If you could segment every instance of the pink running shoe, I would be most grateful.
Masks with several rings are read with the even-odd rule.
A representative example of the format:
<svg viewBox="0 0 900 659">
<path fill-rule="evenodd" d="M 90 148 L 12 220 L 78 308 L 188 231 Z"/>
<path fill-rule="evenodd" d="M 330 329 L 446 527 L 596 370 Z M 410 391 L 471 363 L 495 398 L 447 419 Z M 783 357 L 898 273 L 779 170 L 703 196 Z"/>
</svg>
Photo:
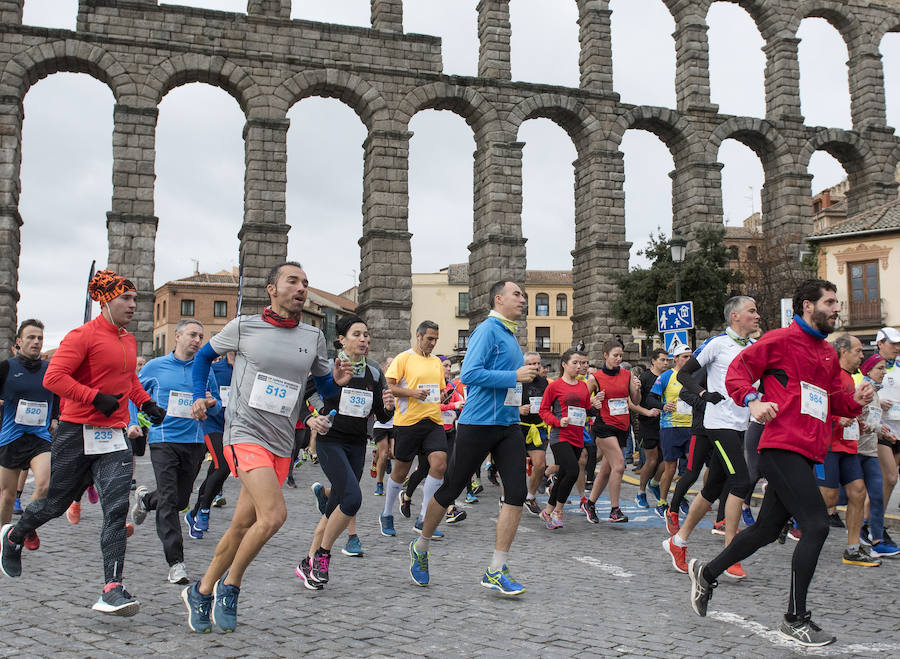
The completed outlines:
<svg viewBox="0 0 900 659">
<path fill-rule="evenodd" d="M 98 493 L 93 485 L 90 485 L 86 491 L 90 504 L 94 504 L 98 503 L 99 499 Z"/>
</svg>

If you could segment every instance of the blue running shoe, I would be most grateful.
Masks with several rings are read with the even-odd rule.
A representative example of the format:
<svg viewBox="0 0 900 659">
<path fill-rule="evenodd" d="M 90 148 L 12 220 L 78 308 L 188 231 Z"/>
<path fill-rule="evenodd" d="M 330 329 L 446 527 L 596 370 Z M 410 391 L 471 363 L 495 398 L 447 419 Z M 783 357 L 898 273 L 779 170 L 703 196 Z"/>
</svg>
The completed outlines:
<svg viewBox="0 0 900 659">
<path fill-rule="evenodd" d="M 233 632 L 236 627 L 237 615 L 237 604 L 240 588 L 236 586 L 223 584 L 224 577 L 215 583 L 212 598 L 211 616 L 212 622 L 224 632 Z"/>
<path fill-rule="evenodd" d="M 358 535 L 350 535 L 345 545 L 341 550 L 344 555 L 352 557 L 359 557 L 363 556 L 363 550 Z"/>
<path fill-rule="evenodd" d="M 654 485 L 652 482 L 648 483 L 648 487 L 651 492 L 654 496 L 657 501 L 659 501 L 661 492 L 660 493 L 660 488 L 658 483 Z"/>
<path fill-rule="evenodd" d="M 645 492 L 640 492 L 635 496 L 634 500 L 637 506 L 641 508 L 646 509 L 650 507 L 648 502 L 647 497 Z"/>
<path fill-rule="evenodd" d="M 384 496 L 384 487 L 383 483 L 379 482 L 380 483 L 376 483 L 376 486 L 374 491 L 374 495 L 377 496 Z"/>
<path fill-rule="evenodd" d="M 396 532 L 394 528 L 394 520 L 393 515 L 382 515 L 380 517 L 380 531 L 383 536 L 392 537 L 396 536 Z"/>
<path fill-rule="evenodd" d="M 15 515 L 21 515 L 23 512 L 23 510 L 20 497 L 16 497 L 14 502 L 13 513 Z"/>
<path fill-rule="evenodd" d="M 328 498 L 325 492 L 324 486 L 320 482 L 316 482 L 311 485 L 311 489 L 316 499 L 316 505 L 318 512 L 322 515 L 326 515 Z"/>
<path fill-rule="evenodd" d="M 752 526 L 755 522 L 751 509 L 748 507 L 742 507 L 742 517 L 743 521 L 746 526 Z"/>
<path fill-rule="evenodd" d="M 410 558 L 410 576 L 415 584 L 421 586 L 427 586 L 430 580 L 428 563 L 429 553 L 416 551 L 415 546 L 417 539 L 412 541 L 409 546 Z"/>
<path fill-rule="evenodd" d="M 886 539 L 881 542 L 872 545 L 870 549 L 870 554 L 877 557 L 890 556 L 897 556 L 900 552 L 900 548 L 892 542 Z"/>
<path fill-rule="evenodd" d="M 654 508 L 654 512 L 661 518 L 665 519 L 665 515 L 668 510 L 668 505 L 664 503 L 659 505 Z"/>
<path fill-rule="evenodd" d="M 212 629 L 210 618 L 210 613 L 213 599 L 212 595 L 203 595 L 197 590 L 198 582 L 185 588 L 182 592 L 182 599 L 188 611 L 188 624 L 192 631 L 199 633 L 210 633 Z"/>
<path fill-rule="evenodd" d="M 444 533 L 438 529 L 435 529 L 432 534 L 431 539 L 434 540 L 440 540 L 444 538 Z M 415 532 L 421 535 L 422 534 L 423 522 L 422 520 L 417 520 L 414 525 Z"/>
<path fill-rule="evenodd" d="M 471 493 L 467 493 L 466 496 L 465 502 L 469 504 L 472 504 L 480 502 L 478 498 L 475 494 Z"/>
<path fill-rule="evenodd" d="M 199 509 L 195 519 L 195 525 L 197 529 L 203 532 L 208 531 L 209 527 L 209 523 L 210 509 Z"/>
<path fill-rule="evenodd" d="M 504 565 L 502 569 L 498 571 L 494 571 L 486 569 L 480 583 L 484 587 L 495 590 L 506 596 L 516 596 L 526 591 L 525 587 L 512 578 L 506 565 Z"/>
<path fill-rule="evenodd" d="M 687 515 L 689 511 L 690 507 L 690 502 L 686 498 L 682 498 L 681 503 L 680 501 L 679 509 L 683 514 Z"/>
<path fill-rule="evenodd" d="M 203 539 L 203 531 L 199 530 L 196 525 L 196 520 L 190 511 L 185 514 L 184 520 L 189 529 L 189 536 L 193 539 Z"/>
</svg>

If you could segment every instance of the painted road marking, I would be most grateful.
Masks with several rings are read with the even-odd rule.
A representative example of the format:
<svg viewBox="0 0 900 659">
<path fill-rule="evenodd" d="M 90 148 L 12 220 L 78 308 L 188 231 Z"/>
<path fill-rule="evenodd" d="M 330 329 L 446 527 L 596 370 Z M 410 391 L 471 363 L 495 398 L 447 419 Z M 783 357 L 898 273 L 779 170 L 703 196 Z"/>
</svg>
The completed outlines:
<svg viewBox="0 0 900 659">
<path fill-rule="evenodd" d="M 633 574 L 616 565 L 605 563 L 591 556 L 582 556 L 580 557 L 571 557 L 575 560 L 608 573 L 613 576 L 620 578 L 632 578 Z"/>
</svg>

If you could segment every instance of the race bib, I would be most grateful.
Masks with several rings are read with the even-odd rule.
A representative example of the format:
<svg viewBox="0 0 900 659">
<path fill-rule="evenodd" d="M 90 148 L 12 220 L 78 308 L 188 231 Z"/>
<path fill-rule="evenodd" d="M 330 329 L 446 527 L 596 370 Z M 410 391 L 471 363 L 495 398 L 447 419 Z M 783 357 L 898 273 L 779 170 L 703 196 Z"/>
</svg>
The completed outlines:
<svg viewBox="0 0 900 659">
<path fill-rule="evenodd" d="M 186 392 L 172 390 L 169 395 L 167 409 L 167 416 L 179 418 L 191 418 L 191 408 L 193 404 L 193 394 Z"/>
<path fill-rule="evenodd" d="M 428 393 L 426 398 L 420 402 L 427 403 L 440 403 L 440 387 L 436 384 L 421 384 L 417 385 L 417 390 L 427 390 Z"/>
<path fill-rule="evenodd" d="M 676 413 L 680 415 L 692 415 L 692 407 L 687 403 L 679 398 L 676 402 Z"/>
<path fill-rule="evenodd" d="M 454 425 L 456 418 L 456 413 L 451 410 L 446 410 L 441 412 L 441 416 L 443 425 Z"/>
<path fill-rule="evenodd" d="M 884 418 L 893 421 L 900 420 L 900 403 L 894 403 L 888 411 L 884 413 Z"/>
<path fill-rule="evenodd" d="M 15 423 L 24 426 L 44 426 L 47 422 L 49 407 L 48 402 L 37 402 L 24 400 L 20 399 L 17 406 L 15 417 Z"/>
<path fill-rule="evenodd" d="M 505 406 L 515 406 L 517 407 L 522 405 L 523 388 L 522 383 L 517 383 L 515 387 L 507 389 L 506 397 L 504 403 Z"/>
<path fill-rule="evenodd" d="M 880 407 L 876 405 L 873 405 L 868 408 L 868 412 L 863 423 L 870 429 L 870 432 L 877 432 L 880 430 L 883 413 Z"/>
<path fill-rule="evenodd" d="M 858 442 L 860 438 L 860 433 L 858 421 L 854 421 L 850 426 L 844 427 L 843 432 L 843 439 L 846 441 Z"/>
<path fill-rule="evenodd" d="M 572 406 L 568 407 L 567 416 L 569 421 L 569 425 L 584 427 L 586 422 L 586 412 L 584 408 Z"/>
<path fill-rule="evenodd" d="M 610 415 L 615 416 L 629 414 L 627 398 L 614 398 L 608 400 L 608 404 Z"/>
<path fill-rule="evenodd" d="M 83 425 L 84 455 L 94 455 L 105 454 L 125 450 L 128 448 L 125 440 L 124 431 L 120 428 L 96 427 L 94 426 Z"/>
<path fill-rule="evenodd" d="M 815 418 L 825 423 L 828 415 L 828 398 L 827 393 L 824 389 L 803 381 L 801 381 L 801 414 L 807 415 Z"/>
<path fill-rule="evenodd" d="M 339 413 L 344 416 L 363 418 L 367 417 L 371 411 L 373 402 L 373 392 L 365 390 L 344 387 L 342 390 L 339 406 Z"/>
<path fill-rule="evenodd" d="M 230 396 L 230 386 L 219 386 L 219 392 L 221 403 L 223 408 L 227 408 Z"/>
<path fill-rule="evenodd" d="M 249 400 L 249 405 L 258 410 L 274 413 L 286 417 L 290 415 L 300 393 L 300 387 L 299 383 L 262 373 L 258 373 L 254 382 Z"/>
<path fill-rule="evenodd" d="M 529 400 L 530 404 L 529 411 L 530 414 L 538 414 L 542 400 L 542 397 L 530 397 Z"/>
</svg>

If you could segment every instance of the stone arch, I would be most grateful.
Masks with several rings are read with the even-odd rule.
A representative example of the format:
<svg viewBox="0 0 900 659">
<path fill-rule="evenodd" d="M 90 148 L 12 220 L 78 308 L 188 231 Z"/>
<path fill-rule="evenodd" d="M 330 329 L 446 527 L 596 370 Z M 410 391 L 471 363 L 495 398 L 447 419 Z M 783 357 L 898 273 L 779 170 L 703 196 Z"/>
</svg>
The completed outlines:
<svg viewBox="0 0 900 659">
<path fill-rule="evenodd" d="M 436 82 L 418 87 L 410 91 L 400 103 L 395 113 L 395 124 L 403 130 L 406 130 L 413 116 L 420 111 L 426 109 L 449 110 L 462 117 L 472 128 L 476 137 L 476 142 L 492 133 L 501 133 L 504 128 L 496 109 L 486 98 L 473 88 L 444 82 Z"/>
<path fill-rule="evenodd" d="M 136 94 L 136 85 L 127 71 L 116 58 L 99 46 L 74 39 L 67 39 L 46 43 L 32 47 L 18 54 L 8 62 L 0 78 L 0 96 L 11 96 L 21 100 L 34 83 L 52 74 L 62 72 L 85 73 L 106 84 L 112 92 L 116 102 L 120 102 L 124 97 Z"/>
<path fill-rule="evenodd" d="M 211 56 L 193 53 L 175 55 L 159 63 L 147 76 L 141 90 L 141 95 L 158 105 L 166 94 L 176 87 L 193 82 L 202 82 L 221 88 L 235 98 L 247 118 L 268 118 L 268 102 L 254 79 L 245 69 L 221 56 Z"/>
<path fill-rule="evenodd" d="M 839 129 L 824 129 L 816 132 L 805 144 L 800 152 L 798 159 L 801 168 L 808 168 L 811 157 L 815 152 L 820 150 L 824 151 L 838 160 L 850 177 L 866 169 L 874 160 L 874 156 L 867 142 L 856 133 Z"/>
<path fill-rule="evenodd" d="M 632 108 L 616 120 L 611 133 L 610 138 L 617 149 L 620 145 L 626 131 L 632 129 L 645 130 L 654 134 L 667 146 L 677 165 L 681 157 L 685 156 L 693 148 L 694 138 L 694 131 L 690 124 L 679 112 L 665 108 L 642 106 Z"/>
<path fill-rule="evenodd" d="M 765 120 L 742 117 L 735 117 L 728 120 L 716 128 L 708 143 L 707 157 L 710 163 L 717 159 L 719 150 L 723 142 L 727 139 L 735 139 L 749 148 L 757 155 L 766 171 L 770 172 L 781 166 L 789 166 L 792 162 L 789 144 L 773 124 Z"/>
<path fill-rule="evenodd" d="M 542 93 L 522 99 L 510 112 L 508 118 L 513 134 L 517 135 L 522 124 L 529 119 L 544 118 L 551 120 L 566 132 L 572 140 L 580 156 L 587 147 L 592 137 L 600 128 L 598 120 L 588 108 L 570 96 L 550 93 Z"/>
<path fill-rule="evenodd" d="M 365 80 L 347 71 L 335 69 L 326 69 L 301 72 L 285 80 L 273 93 L 272 112 L 284 117 L 292 106 L 300 100 L 313 96 L 335 98 L 352 108 L 369 130 L 388 130 L 390 121 L 389 112 L 385 101 L 380 91 Z"/>
<path fill-rule="evenodd" d="M 862 32 L 862 27 L 858 19 L 845 4 L 831 0 L 805 0 L 795 10 L 789 24 L 789 28 L 792 35 L 796 35 L 802 21 L 807 18 L 822 18 L 828 21 L 841 35 L 849 51 Z"/>
</svg>

